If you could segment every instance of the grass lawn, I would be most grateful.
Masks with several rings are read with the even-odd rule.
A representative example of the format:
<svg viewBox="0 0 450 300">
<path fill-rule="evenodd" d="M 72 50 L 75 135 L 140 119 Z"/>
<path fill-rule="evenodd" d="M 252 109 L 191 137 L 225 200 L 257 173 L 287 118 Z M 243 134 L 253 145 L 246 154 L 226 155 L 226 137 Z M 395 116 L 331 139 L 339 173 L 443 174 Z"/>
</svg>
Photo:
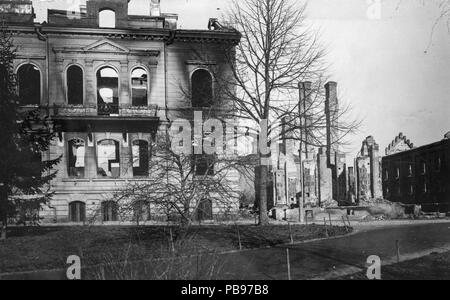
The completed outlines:
<svg viewBox="0 0 450 300">
<path fill-rule="evenodd" d="M 381 274 L 382 280 L 450 280 L 450 252 L 441 254 L 432 254 L 432 255 L 408 261 L 402 262 L 398 264 L 381 267 Z M 340 278 L 342 280 L 367 280 L 365 272 L 362 272 L 357 274 Z"/>
<path fill-rule="evenodd" d="M 134 260 L 164 258 L 173 247 L 181 255 L 188 255 L 200 253 L 213 253 L 239 249 L 239 240 L 236 226 L 194 226 L 186 230 L 175 227 L 119 227 L 82 226 L 78 227 L 19 227 L 9 228 L 8 239 L 0 243 L 0 273 L 63 268 L 67 267 L 66 260 L 69 255 L 79 255 L 85 265 L 94 265 L 104 263 L 105 259 L 122 260 Z M 239 226 L 240 237 L 242 248 L 246 249 L 273 246 L 290 242 L 289 226 Z M 308 226 L 292 226 L 292 233 L 295 242 L 311 239 L 325 237 L 325 230 L 323 226 L 312 225 Z M 327 228 L 330 236 L 346 234 L 345 228 L 339 227 Z M 170 241 L 171 232 L 174 242 Z"/>
</svg>

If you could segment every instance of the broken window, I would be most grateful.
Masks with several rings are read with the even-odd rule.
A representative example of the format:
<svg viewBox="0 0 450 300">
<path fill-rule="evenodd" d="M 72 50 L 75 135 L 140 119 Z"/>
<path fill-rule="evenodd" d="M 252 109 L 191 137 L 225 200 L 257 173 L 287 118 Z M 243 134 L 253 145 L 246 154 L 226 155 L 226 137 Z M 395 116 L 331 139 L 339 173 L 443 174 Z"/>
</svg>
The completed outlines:
<svg viewBox="0 0 450 300">
<path fill-rule="evenodd" d="M 85 175 L 85 141 L 78 139 L 68 141 L 68 173 L 69 177 L 76 178 L 83 178 Z"/>
<path fill-rule="evenodd" d="M 116 202 L 112 201 L 105 201 L 101 203 L 102 210 L 102 214 L 104 223 L 105 222 L 113 222 L 118 221 L 118 206 Z"/>
<path fill-rule="evenodd" d="M 119 142 L 112 140 L 103 140 L 98 143 L 97 148 L 97 172 L 99 176 L 103 177 L 116 178 L 120 178 L 120 159 Z"/>
<path fill-rule="evenodd" d="M 34 65 L 30 64 L 26 64 L 21 66 L 18 70 L 18 92 L 20 99 L 21 105 L 39 105 L 41 98 L 41 74 L 39 69 Z"/>
<path fill-rule="evenodd" d="M 136 177 L 149 177 L 149 142 L 142 140 L 137 140 L 132 143 L 133 166 L 133 175 Z"/>
<path fill-rule="evenodd" d="M 142 68 L 135 68 L 132 72 L 131 76 L 132 90 L 132 106 L 148 106 L 148 75 L 146 71 Z"/>
<path fill-rule="evenodd" d="M 199 69 L 193 73 L 191 80 L 192 82 L 192 106 L 195 108 L 204 108 L 211 107 L 213 103 L 213 97 L 212 76 L 208 71 L 203 69 Z"/>
<path fill-rule="evenodd" d="M 70 221 L 75 223 L 84 222 L 86 217 L 86 207 L 85 203 L 77 201 L 78 202 L 73 202 L 69 204 L 69 217 Z"/>
<path fill-rule="evenodd" d="M 102 28 L 115 28 L 116 26 L 116 15 L 115 11 L 108 9 L 104 9 L 99 12 L 99 27 Z"/>
<path fill-rule="evenodd" d="M 98 113 L 100 115 L 115 115 L 119 113 L 119 78 L 118 74 L 116 70 L 110 67 L 104 67 L 97 71 L 97 91 Z"/>
<path fill-rule="evenodd" d="M 72 65 L 67 70 L 67 92 L 68 104 L 73 105 L 83 105 L 83 94 L 84 90 L 83 77 L 83 70 L 78 66 Z"/>
</svg>

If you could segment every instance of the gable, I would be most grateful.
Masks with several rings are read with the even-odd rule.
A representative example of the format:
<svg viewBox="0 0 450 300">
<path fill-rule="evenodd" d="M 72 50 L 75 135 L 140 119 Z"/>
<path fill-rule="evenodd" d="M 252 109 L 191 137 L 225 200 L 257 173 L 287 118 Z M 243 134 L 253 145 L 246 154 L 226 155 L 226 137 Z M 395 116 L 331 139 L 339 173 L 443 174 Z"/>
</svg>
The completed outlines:
<svg viewBox="0 0 450 300">
<path fill-rule="evenodd" d="M 98 41 L 82 49 L 87 52 L 110 53 L 129 53 L 129 49 L 107 39 L 103 39 L 103 40 Z"/>
</svg>

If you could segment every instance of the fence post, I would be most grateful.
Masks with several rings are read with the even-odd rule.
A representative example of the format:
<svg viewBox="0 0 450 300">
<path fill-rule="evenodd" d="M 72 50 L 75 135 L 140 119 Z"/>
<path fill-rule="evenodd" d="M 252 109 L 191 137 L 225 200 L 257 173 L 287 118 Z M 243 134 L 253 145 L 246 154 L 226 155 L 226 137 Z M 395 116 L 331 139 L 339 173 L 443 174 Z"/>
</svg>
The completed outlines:
<svg viewBox="0 0 450 300">
<path fill-rule="evenodd" d="M 346 232 L 348 233 L 349 230 L 348 229 L 344 216 L 342 216 L 342 221 L 343 221 Z"/>
<path fill-rule="evenodd" d="M 170 235 L 171 249 L 172 253 L 175 253 L 175 247 L 174 243 L 173 236 L 172 228 L 170 227 L 169 229 Z"/>
<path fill-rule="evenodd" d="M 398 240 L 396 240 L 396 245 L 397 259 L 397 263 L 401 262 L 400 261 L 400 241 Z"/>
<path fill-rule="evenodd" d="M 329 237 L 328 232 L 326 220 L 325 216 L 324 218 L 324 222 L 325 232 L 326 237 Z"/>
<path fill-rule="evenodd" d="M 288 222 L 289 228 L 290 242 L 292 244 L 294 244 L 294 241 L 292 233 L 292 227 L 290 222 Z"/>
<path fill-rule="evenodd" d="M 291 278 L 291 270 L 290 261 L 289 248 L 286 248 L 287 261 L 287 265 L 288 279 L 290 282 Z"/>
<path fill-rule="evenodd" d="M 239 226 L 236 224 L 238 239 L 239 245 L 239 249 L 241 252 L 242 248 L 240 233 Z"/>
</svg>

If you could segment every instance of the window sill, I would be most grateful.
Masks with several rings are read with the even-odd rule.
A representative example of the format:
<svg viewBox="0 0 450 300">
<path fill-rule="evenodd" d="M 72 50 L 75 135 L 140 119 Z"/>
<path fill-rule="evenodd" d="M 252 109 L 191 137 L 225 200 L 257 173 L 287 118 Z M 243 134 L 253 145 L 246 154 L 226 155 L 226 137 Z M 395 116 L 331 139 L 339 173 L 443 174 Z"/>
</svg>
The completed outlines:
<svg viewBox="0 0 450 300">
<path fill-rule="evenodd" d="M 74 178 L 66 178 L 61 180 L 63 181 L 61 182 L 88 182 L 92 181 L 90 179 Z"/>
<path fill-rule="evenodd" d="M 118 182 L 116 181 L 120 182 L 124 182 L 130 179 L 120 178 L 96 178 L 91 180 L 94 182 Z"/>
</svg>

